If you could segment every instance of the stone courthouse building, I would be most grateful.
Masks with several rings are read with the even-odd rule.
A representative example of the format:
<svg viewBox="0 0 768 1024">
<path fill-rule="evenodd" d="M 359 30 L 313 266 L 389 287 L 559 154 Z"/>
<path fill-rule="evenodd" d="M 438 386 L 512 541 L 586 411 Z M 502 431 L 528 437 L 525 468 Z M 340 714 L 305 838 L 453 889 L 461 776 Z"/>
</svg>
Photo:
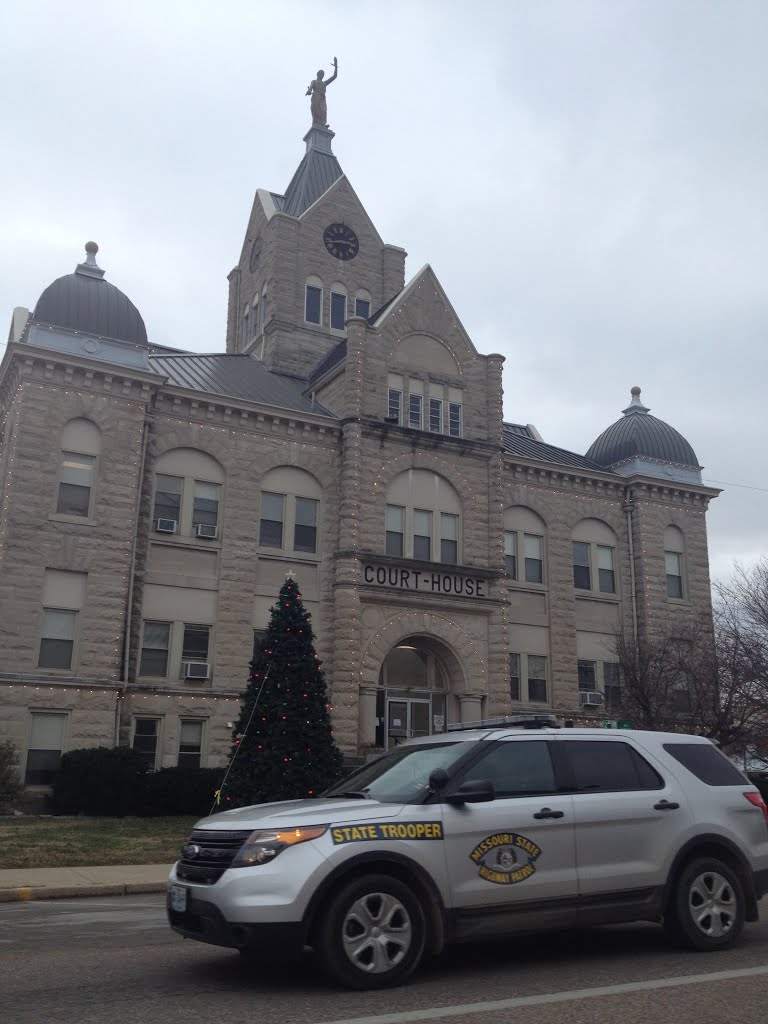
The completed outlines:
<svg viewBox="0 0 768 1024">
<path fill-rule="evenodd" d="M 406 280 L 406 251 L 383 240 L 332 152 L 333 132 L 317 121 L 305 136 L 306 152 L 284 193 L 258 189 L 230 284 L 225 351 L 199 354 L 152 344 L 137 306 L 106 278 L 90 242 L 83 262 L 45 289 L 32 311 L 16 308 L 0 373 L 0 637 L 0 735 L 16 744 L 30 798 L 50 783 L 62 751 L 82 746 L 132 744 L 155 766 L 223 764 L 254 644 L 285 577 L 295 573 L 311 616 L 330 689 L 337 741 L 350 760 L 457 722 L 528 709 L 548 709 L 565 718 L 610 718 L 621 688 L 612 641 L 619 630 L 640 633 L 710 610 L 705 511 L 716 491 L 702 485 L 698 458 L 682 435 L 649 413 L 635 387 L 627 407 L 583 455 L 547 444 L 532 425 L 503 422 L 503 356 L 478 352 L 430 265 Z M 616 396 L 605 423 L 615 419 L 622 396 Z"/>
</svg>

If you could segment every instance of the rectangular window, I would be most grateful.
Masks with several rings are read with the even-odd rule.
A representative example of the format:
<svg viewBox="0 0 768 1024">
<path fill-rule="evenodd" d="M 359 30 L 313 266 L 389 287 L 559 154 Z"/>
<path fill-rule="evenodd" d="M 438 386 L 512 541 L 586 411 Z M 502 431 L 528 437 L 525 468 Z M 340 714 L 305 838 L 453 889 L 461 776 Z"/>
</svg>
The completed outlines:
<svg viewBox="0 0 768 1024">
<path fill-rule="evenodd" d="M 667 596 L 676 599 L 682 599 L 683 595 L 682 566 L 682 557 L 681 553 L 665 551 L 666 578 Z"/>
<path fill-rule="evenodd" d="M 208 662 L 210 631 L 210 625 L 184 624 L 184 630 L 182 656 L 182 661 Z"/>
<path fill-rule="evenodd" d="M 509 667 L 510 693 L 511 699 L 516 701 L 521 699 L 520 680 L 520 655 L 516 653 L 509 653 Z"/>
<path fill-rule="evenodd" d="M 527 655 L 527 662 L 528 690 L 528 700 L 532 702 L 547 702 L 547 659 L 543 656 Z"/>
<path fill-rule="evenodd" d="M 295 501 L 294 551 L 317 552 L 317 519 L 319 502 L 316 500 L 297 497 Z"/>
<path fill-rule="evenodd" d="M 510 578 L 517 579 L 517 536 L 516 532 L 506 531 L 504 535 L 505 568 Z"/>
<path fill-rule="evenodd" d="M 525 580 L 530 583 L 543 583 L 543 538 L 535 535 L 524 534 Z"/>
<path fill-rule="evenodd" d="M 414 509 L 413 528 L 414 533 L 413 542 L 413 558 L 427 561 L 431 560 L 431 543 L 432 521 L 432 513 L 429 511 Z"/>
<path fill-rule="evenodd" d="M 331 328 L 337 330 L 343 331 L 345 326 L 346 317 L 347 296 L 342 293 L 331 292 Z"/>
<path fill-rule="evenodd" d="M 285 496 L 267 492 L 262 492 L 259 544 L 266 547 L 283 548 L 283 531 Z"/>
<path fill-rule="evenodd" d="M 370 316 L 370 301 L 356 297 L 355 304 L 355 315 L 368 319 Z"/>
<path fill-rule="evenodd" d="M 744 786 L 745 780 L 742 774 L 728 758 L 709 741 L 692 741 L 680 743 L 664 743 L 664 750 L 697 778 L 707 785 L 715 787 L 724 786 Z"/>
<path fill-rule="evenodd" d="M 260 653 L 261 649 L 261 644 L 267 635 L 267 631 L 263 629 L 253 629 L 253 643 L 252 660 L 255 660 Z"/>
<path fill-rule="evenodd" d="M 441 513 L 441 562 L 448 564 L 458 564 L 458 543 L 459 517 L 453 514 Z"/>
<path fill-rule="evenodd" d="M 388 390 L 388 418 L 395 421 L 399 426 L 401 422 L 402 396 L 402 391 L 390 388 Z"/>
<path fill-rule="evenodd" d="M 160 718 L 135 718 L 134 722 L 132 748 L 142 755 L 150 770 L 155 770 L 156 766 Z"/>
<path fill-rule="evenodd" d="M 194 488 L 193 515 L 192 523 L 193 532 L 198 525 L 210 526 L 215 529 L 218 524 L 220 493 L 220 485 L 216 484 L 195 481 Z"/>
<path fill-rule="evenodd" d="M 597 557 L 599 584 L 599 589 L 601 593 L 616 593 L 613 553 L 613 548 L 599 545 L 597 547 Z"/>
<path fill-rule="evenodd" d="M 566 741 L 566 752 L 572 765 L 577 792 L 612 792 L 661 789 L 665 783 L 647 761 L 625 742 L 615 741 L 579 741 Z"/>
<path fill-rule="evenodd" d="M 143 636 L 139 669 L 139 676 L 167 677 L 168 658 L 170 643 L 171 623 L 147 620 L 144 624 Z"/>
<path fill-rule="evenodd" d="M 433 432 L 442 432 L 443 401 L 439 399 L 429 398 L 429 430 Z"/>
<path fill-rule="evenodd" d="M 450 402 L 449 405 L 449 435 L 453 437 L 462 437 L 462 404 Z"/>
<path fill-rule="evenodd" d="M 603 675 L 605 699 L 607 710 L 619 710 L 621 706 L 621 697 L 619 667 L 618 663 L 609 663 L 607 662 L 603 664 Z"/>
<path fill-rule="evenodd" d="M 387 505 L 386 510 L 386 554 L 398 557 L 403 557 L 404 553 L 404 523 L 405 509 L 398 506 Z"/>
<path fill-rule="evenodd" d="M 75 631 L 77 612 L 70 610 L 44 609 L 39 654 L 38 667 L 65 670 L 70 670 L 72 663 Z"/>
<path fill-rule="evenodd" d="M 581 542 L 573 542 L 573 565 L 574 587 L 579 589 L 591 590 L 590 552 L 590 544 Z"/>
<path fill-rule="evenodd" d="M 156 480 L 155 500 L 153 517 L 156 525 L 158 519 L 166 519 L 174 521 L 178 524 L 180 519 L 181 501 L 183 486 L 183 479 L 158 473 Z"/>
<path fill-rule="evenodd" d="M 200 768 L 201 760 L 203 729 L 203 720 L 181 720 L 178 760 L 178 766 L 188 768 Z"/>
<path fill-rule="evenodd" d="M 580 661 L 578 663 L 578 687 L 580 691 L 592 691 L 596 690 L 596 666 L 595 662 L 589 661 Z"/>
<path fill-rule="evenodd" d="M 30 732 L 25 771 L 25 786 L 46 786 L 51 785 L 60 765 L 67 714 L 55 713 L 31 712 Z"/>
<path fill-rule="evenodd" d="M 311 323 L 320 324 L 321 322 L 322 289 L 313 286 L 307 285 L 305 296 L 305 321 Z"/>
<path fill-rule="evenodd" d="M 89 516 L 95 461 L 95 457 L 66 452 L 62 452 L 61 472 L 56 513 L 84 517 Z"/>
<path fill-rule="evenodd" d="M 413 429 L 422 429 L 422 420 L 423 396 L 416 394 L 409 394 L 409 427 Z"/>
</svg>

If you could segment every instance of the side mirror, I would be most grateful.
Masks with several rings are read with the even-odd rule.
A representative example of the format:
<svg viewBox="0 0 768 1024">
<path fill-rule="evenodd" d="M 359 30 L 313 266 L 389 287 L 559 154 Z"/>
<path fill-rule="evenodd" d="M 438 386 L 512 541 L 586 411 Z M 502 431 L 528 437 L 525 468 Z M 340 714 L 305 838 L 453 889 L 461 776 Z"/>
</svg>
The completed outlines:
<svg viewBox="0 0 768 1024">
<path fill-rule="evenodd" d="M 461 805 L 465 803 L 486 802 L 495 800 L 495 792 L 494 787 L 491 781 L 487 779 L 481 779 L 464 782 L 455 793 L 450 794 L 445 798 L 448 803 L 454 805 Z"/>
</svg>

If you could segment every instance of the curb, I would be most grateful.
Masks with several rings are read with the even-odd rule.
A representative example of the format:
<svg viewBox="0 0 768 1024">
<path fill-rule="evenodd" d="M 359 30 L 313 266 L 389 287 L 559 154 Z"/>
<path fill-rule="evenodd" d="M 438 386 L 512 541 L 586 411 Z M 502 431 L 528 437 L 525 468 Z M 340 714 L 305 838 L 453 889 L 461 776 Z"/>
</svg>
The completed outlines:
<svg viewBox="0 0 768 1024">
<path fill-rule="evenodd" d="M 124 895 L 165 892 L 168 883 L 164 882 L 109 883 L 73 886 L 47 886 L 23 887 L 0 889 L 0 903 L 25 902 L 82 897 Z"/>
</svg>

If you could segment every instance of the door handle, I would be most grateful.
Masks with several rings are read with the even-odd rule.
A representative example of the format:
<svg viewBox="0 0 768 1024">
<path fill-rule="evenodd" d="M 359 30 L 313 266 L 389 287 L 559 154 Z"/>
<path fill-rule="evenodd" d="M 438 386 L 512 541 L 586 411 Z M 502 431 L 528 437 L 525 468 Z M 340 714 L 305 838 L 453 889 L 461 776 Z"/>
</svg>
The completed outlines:
<svg viewBox="0 0 768 1024">
<path fill-rule="evenodd" d="M 666 799 L 662 799 L 662 800 L 654 805 L 654 809 L 661 810 L 670 810 L 679 809 L 679 803 L 667 801 Z"/>
<path fill-rule="evenodd" d="M 548 818 L 556 819 L 564 817 L 564 812 L 556 810 L 552 810 L 545 806 L 541 811 L 533 814 L 533 819 L 550 819 Z"/>
</svg>

